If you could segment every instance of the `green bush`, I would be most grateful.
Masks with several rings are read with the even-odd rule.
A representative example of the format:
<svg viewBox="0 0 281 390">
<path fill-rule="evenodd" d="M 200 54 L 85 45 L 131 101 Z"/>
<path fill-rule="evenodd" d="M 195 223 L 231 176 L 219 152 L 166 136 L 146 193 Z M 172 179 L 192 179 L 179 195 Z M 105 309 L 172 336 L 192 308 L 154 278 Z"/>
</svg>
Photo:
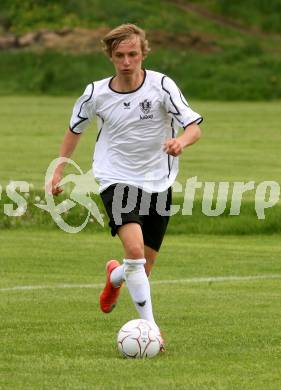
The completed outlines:
<svg viewBox="0 0 281 390">
<path fill-rule="evenodd" d="M 259 27 L 265 31 L 281 33 L 281 0 L 247 0 L 247 2 L 240 0 L 233 1 L 225 0 L 215 0 L 214 3 L 216 3 L 216 9 L 224 15 L 233 19 L 237 19 L 245 24 Z"/>
<path fill-rule="evenodd" d="M 145 67 L 160 71 L 174 78 L 187 96 L 193 99 L 212 100 L 267 100 L 281 98 L 281 82 L 279 76 L 281 72 L 281 59 L 263 55 L 256 55 L 257 48 L 251 49 L 255 53 L 250 56 L 250 48 L 232 50 L 228 49 L 222 52 L 203 56 L 196 52 L 183 52 L 179 56 L 178 51 L 168 50 L 159 50 L 152 52 L 145 62 Z M 105 56 L 98 53 L 92 54 L 76 55 L 47 52 L 39 54 L 28 52 L 18 52 L 2 52 L 0 59 L 0 86 L 0 95 L 15 94 L 32 94 L 67 95 L 78 96 L 86 85 L 92 81 L 107 77 L 113 73 L 112 65 Z"/>
</svg>

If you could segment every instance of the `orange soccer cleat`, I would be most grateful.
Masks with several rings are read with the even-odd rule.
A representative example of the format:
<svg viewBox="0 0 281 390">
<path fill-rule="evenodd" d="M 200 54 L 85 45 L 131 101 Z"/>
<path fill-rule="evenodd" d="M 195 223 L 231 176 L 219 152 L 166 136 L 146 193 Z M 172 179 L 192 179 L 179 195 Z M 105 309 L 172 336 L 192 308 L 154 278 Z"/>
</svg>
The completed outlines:
<svg viewBox="0 0 281 390">
<path fill-rule="evenodd" d="M 100 295 L 100 306 L 101 310 L 105 313 L 109 313 L 113 310 L 116 305 L 116 302 L 119 296 L 120 292 L 120 290 L 122 285 L 120 285 L 120 287 L 115 287 L 111 284 L 110 280 L 110 276 L 113 270 L 119 266 L 120 266 L 120 263 L 116 260 L 111 260 L 107 262 L 106 267 L 106 284 L 103 290 Z"/>
</svg>

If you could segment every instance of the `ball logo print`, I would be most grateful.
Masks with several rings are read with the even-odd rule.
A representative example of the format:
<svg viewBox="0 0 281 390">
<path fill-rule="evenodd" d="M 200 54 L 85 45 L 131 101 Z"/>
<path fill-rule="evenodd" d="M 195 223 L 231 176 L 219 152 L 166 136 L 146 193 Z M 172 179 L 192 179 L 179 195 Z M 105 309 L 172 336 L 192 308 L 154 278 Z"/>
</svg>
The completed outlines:
<svg viewBox="0 0 281 390">
<path fill-rule="evenodd" d="M 136 319 L 130 321 L 123 325 L 119 332 L 117 336 L 117 346 L 119 351 L 124 357 L 129 358 L 151 358 L 155 356 L 160 352 L 161 344 L 161 337 L 158 329 L 150 322 L 146 320 L 140 319 Z"/>
</svg>

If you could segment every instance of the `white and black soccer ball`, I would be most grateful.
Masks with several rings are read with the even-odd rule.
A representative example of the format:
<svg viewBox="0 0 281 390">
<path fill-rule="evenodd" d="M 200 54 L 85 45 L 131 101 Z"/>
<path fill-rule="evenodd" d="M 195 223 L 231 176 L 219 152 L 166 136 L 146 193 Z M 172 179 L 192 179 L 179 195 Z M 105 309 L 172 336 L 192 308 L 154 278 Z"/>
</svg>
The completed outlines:
<svg viewBox="0 0 281 390">
<path fill-rule="evenodd" d="M 122 353 L 121 354 L 127 358 L 151 358 L 155 356 L 159 353 L 162 341 L 162 339 L 158 328 L 157 328 L 150 322 L 146 320 L 140 319 L 136 319 L 128 322 L 122 326 L 118 334 L 117 339 L 118 350 Z"/>
</svg>

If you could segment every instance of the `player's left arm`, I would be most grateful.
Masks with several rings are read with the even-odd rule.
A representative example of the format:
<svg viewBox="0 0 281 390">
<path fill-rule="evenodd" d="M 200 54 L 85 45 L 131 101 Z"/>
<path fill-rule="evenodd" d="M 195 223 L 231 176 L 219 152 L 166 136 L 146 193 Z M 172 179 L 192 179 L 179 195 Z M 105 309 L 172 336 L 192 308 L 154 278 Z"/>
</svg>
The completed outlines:
<svg viewBox="0 0 281 390">
<path fill-rule="evenodd" d="M 183 134 L 176 138 L 168 139 L 164 144 L 164 150 L 166 153 L 175 157 L 179 156 L 183 151 L 184 149 L 185 148 L 193 144 L 199 140 L 202 134 L 200 127 L 194 122 L 185 127 L 184 130 Z"/>
</svg>

